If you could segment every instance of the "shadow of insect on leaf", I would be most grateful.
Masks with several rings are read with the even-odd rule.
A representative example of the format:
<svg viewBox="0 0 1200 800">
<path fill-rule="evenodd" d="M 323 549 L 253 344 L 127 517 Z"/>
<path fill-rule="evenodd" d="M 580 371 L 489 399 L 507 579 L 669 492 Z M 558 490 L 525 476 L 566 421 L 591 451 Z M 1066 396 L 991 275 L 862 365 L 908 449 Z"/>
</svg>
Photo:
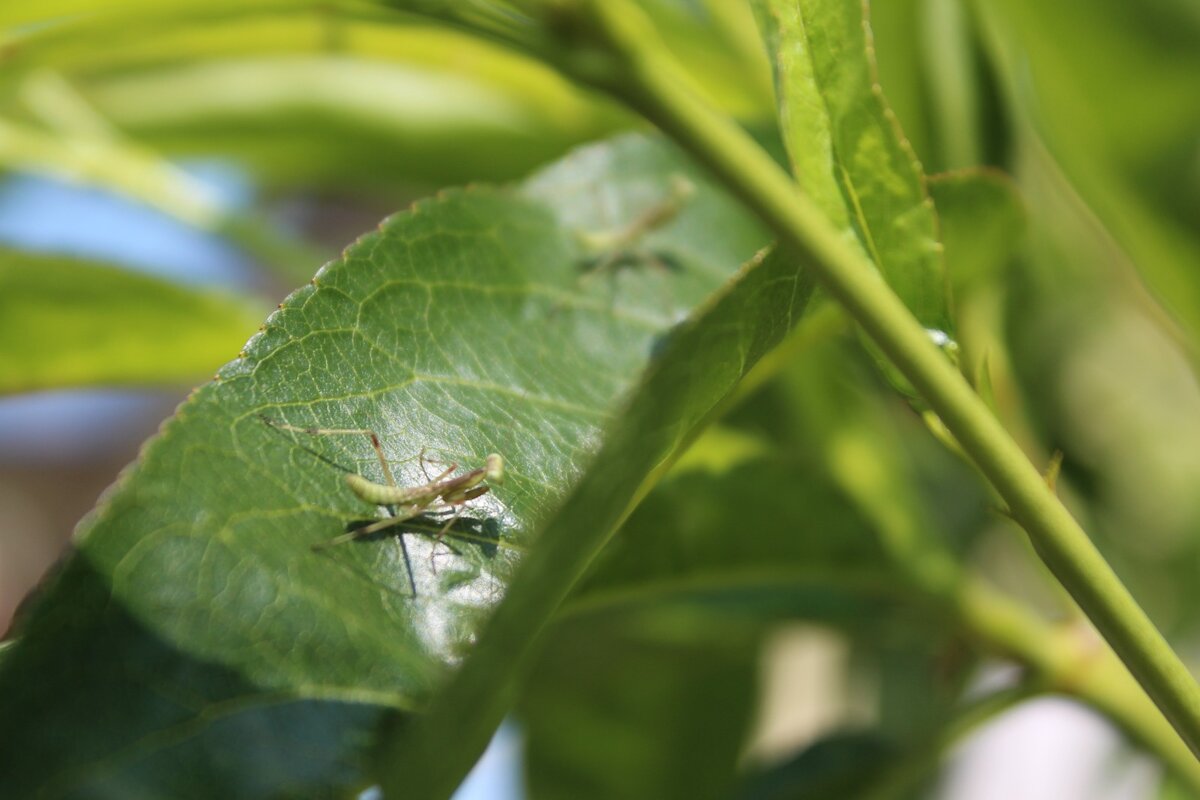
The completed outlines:
<svg viewBox="0 0 1200 800">
<path fill-rule="evenodd" d="M 667 272 L 679 272 L 683 265 L 677 256 L 659 248 L 646 247 L 645 241 L 651 234 L 666 227 L 676 219 L 695 193 L 695 185 L 682 175 L 672 175 L 666 196 L 644 210 L 626 225 L 615 230 L 592 232 L 578 232 L 576 236 L 586 255 L 580 259 L 579 265 L 582 271 L 581 284 L 604 271 L 614 275 L 622 268 L 639 267 L 655 267 Z"/>
<path fill-rule="evenodd" d="M 430 539 L 429 569 L 434 575 L 438 574 L 437 559 L 450 555 L 475 562 L 468 552 L 468 547 L 482 560 L 490 560 L 496 557 L 501 549 L 516 550 L 523 549 L 501 540 L 501 521 L 493 517 L 483 519 L 459 517 L 448 523 L 433 515 L 422 515 L 364 534 L 365 529 L 376 526 L 381 520 L 377 518 L 360 519 L 346 524 L 346 536 L 353 535 L 353 541 L 365 544 L 381 544 L 394 540 L 402 563 L 410 599 L 417 596 L 418 581 L 405 540 L 406 535 L 414 534 Z M 313 551 L 335 560 L 363 577 L 377 581 L 379 576 L 372 575 L 355 566 L 355 562 L 338 556 L 340 550 L 328 541 L 312 545 Z"/>
<path fill-rule="evenodd" d="M 683 263 L 679 256 L 664 249 L 657 249 L 641 247 L 623 249 L 616 251 L 585 256 L 579 260 L 581 275 L 580 282 L 584 284 L 603 272 L 614 276 L 620 269 L 647 267 L 655 268 L 668 273 L 677 273 L 683 270 Z"/>
<path fill-rule="evenodd" d="M 501 547 L 514 548 L 511 544 L 501 541 L 499 520 L 493 517 L 482 519 L 463 517 L 454 518 L 448 523 L 432 515 L 422 515 L 397 522 L 382 529 L 378 528 L 379 518 L 371 518 L 353 521 L 346 526 L 346 536 L 352 535 L 355 540 L 367 542 L 385 540 L 392 537 L 407 534 L 417 534 L 429 537 L 453 555 L 464 555 L 449 540 L 456 540 L 477 545 L 479 553 L 489 558 L 495 557 Z M 329 550 L 342 542 L 338 539 L 315 544 L 311 548 L 317 552 Z M 370 527 L 376 529 L 367 532 Z"/>
</svg>

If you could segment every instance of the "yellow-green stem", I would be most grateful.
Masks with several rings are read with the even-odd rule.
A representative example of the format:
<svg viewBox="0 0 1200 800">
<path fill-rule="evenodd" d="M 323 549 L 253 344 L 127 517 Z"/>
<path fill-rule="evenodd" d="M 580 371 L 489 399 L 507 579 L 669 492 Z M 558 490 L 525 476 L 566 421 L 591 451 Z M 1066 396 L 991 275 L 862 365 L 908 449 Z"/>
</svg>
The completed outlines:
<svg viewBox="0 0 1200 800">
<path fill-rule="evenodd" d="M 1200 763 L 1137 684 L 1121 662 L 1088 631 L 1054 627 L 976 579 L 965 578 L 944 597 L 940 605 L 954 615 L 960 628 L 985 651 L 1011 658 L 1027 667 L 1043 690 L 1076 697 L 1104 713 L 1125 731 L 1132 739 L 1156 754 L 1194 792 L 1200 793 Z"/>
</svg>

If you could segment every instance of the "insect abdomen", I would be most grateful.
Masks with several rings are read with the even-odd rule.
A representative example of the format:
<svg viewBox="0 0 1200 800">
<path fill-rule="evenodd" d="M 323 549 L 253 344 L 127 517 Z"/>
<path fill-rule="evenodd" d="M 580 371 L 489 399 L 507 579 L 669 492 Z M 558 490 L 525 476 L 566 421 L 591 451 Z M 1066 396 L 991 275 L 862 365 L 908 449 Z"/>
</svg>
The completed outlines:
<svg viewBox="0 0 1200 800">
<path fill-rule="evenodd" d="M 366 502 L 377 505 L 391 505 L 405 503 L 410 499 L 411 492 L 404 488 L 375 483 L 358 474 L 350 473 L 345 476 L 347 485 L 360 498 Z"/>
</svg>

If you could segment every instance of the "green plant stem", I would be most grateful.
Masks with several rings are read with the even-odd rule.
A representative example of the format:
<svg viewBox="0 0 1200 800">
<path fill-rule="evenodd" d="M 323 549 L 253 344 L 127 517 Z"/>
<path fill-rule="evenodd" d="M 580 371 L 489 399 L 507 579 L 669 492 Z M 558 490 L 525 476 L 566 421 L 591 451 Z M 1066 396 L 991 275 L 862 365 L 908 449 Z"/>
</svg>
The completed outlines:
<svg viewBox="0 0 1200 800">
<path fill-rule="evenodd" d="M 624 100 L 691 152 L 760 215 L 782 240 L 803 255 L 821 284 L 848 312 L 921 394 L 1008 504 L 1012 515 L 1028 533 L 1037 552 L 1195 754 L 1200 752 L 1200 687 L 1080 527 L 1011 438 L 930 339 L 928 334 L 868 262 L 845 244 L 833 226 L 784 171 L 732 121 L 708 107 L 687 89 L 687 82 L 637 7 L 623 0 L 596 0 L 556 9 L 553 22 L 564 35 L 578 37 L 556 54 L 565 71 Z"/>
<path fill-rule="evenodd" d="M 1134 740 L 1160 757 L 1167 766 L 1196 793 L 1200 794 L 1200 763 L 1111 650 L 1095 639 L 1091 631 L 1082 627 L 1052 626 L 975 577 L 963 577 L 951 591 L 943 594 L 938 605 L 952 613 L 959 628 L 984 650 L 1023 663 L 1033 674 L 1032 679 L 1046 691 L 1076 697 L 1105 714 Z"/>
</svg>

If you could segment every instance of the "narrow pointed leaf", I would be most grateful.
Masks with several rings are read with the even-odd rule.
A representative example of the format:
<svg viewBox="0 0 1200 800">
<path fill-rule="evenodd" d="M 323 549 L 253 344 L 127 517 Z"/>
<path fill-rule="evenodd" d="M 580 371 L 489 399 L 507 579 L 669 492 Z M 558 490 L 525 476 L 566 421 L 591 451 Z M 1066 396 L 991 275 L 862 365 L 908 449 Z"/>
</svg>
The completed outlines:
<svg viewBox="0 0 1200 800">
<path fill-rule="evenodd" d="M 937 238 L 937 216 L 924 186 L 921 168 L 886 104 L 876 76 L 871 41 L 864 16 L 865 4 L 840 0 L 754 0 L 775 70 L 782 131 L 797 181 L 851 241 L 858 244 L 917 318 L 928 328 L 950 332 L 944 270 Z"/>
<path fill-rule="evenodd" d="M 0 394 L 86 386 L 153 386 L 187 384 L 204 379 L 238 350 L 248 333 L 256 328 L 262 312 L 256 304 L 228 293 L 188 287 L 122 269 L 67 259 L 9 251 L 0 253 Z"/>
</svg>

